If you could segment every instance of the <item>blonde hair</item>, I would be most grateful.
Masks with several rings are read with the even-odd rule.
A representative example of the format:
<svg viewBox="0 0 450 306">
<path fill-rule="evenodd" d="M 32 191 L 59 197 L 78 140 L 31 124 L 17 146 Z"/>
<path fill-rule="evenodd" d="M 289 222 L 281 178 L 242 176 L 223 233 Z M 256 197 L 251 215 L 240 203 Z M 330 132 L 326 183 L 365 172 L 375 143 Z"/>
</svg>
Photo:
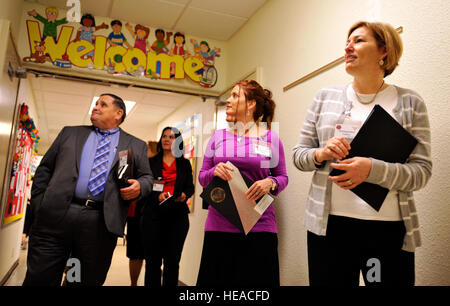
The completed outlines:
<svg viewBox="0 0 450 306">
<path fill-rule="evenodd" d="M 46 7 L 45 13 L 47 14 L 51 12 L 56 14 L 57 15 L 58 15 L 58 11 L 59 12 L 57 8 L 53 7 L 48 7 L 47 9 Z"/>
<path fill-rule="evenodd" d="M 383 48 L 384 47 L 387 54 L 385 58 L 383 59 L 384 63 L 381 67 L 384 71 L 384 77 L 390 75 L 395 69 L 398 65 L 399 61 L 403 51 L 403 45 L 400 36 L 393 26 L 387 23 L 379 22 L 375 22 L 359 21 L 352 26 L 348 32 L 347 39 L 351 34 L 352 32 L 361 27 L 365 27 L 371 31 L 376 41 L 379 48 Z"/>
</svg>

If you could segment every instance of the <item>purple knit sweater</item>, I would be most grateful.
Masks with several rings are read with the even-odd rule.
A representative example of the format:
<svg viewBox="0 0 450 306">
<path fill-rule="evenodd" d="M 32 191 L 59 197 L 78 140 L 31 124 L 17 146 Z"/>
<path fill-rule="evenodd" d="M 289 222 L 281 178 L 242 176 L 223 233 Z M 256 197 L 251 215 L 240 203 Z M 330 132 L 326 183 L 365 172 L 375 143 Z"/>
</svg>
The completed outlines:
<svg viewBox="0 0 450 306">
<path fill-rule="evenodd" d="M 274 132 L 269 130 L 266 134 L 258 138 L 254 137 L 243 137 L 239 143 L 237 140 L 237 135 L 223 129 L 215 131 L 208 143 L 203 161 L 202 167 L 199 173 L 199 182 L 205 188 L 213 179 L 215 166 L 221 162 L 225 163 L 229 161 L 239 169 L 244 174 L 254 181 L 261 180 L 268 177 L 274 179 L 277 183 L 277 188 L 270 193 L 277 195 L 288 185 L 288 177 L 286 171 L 285 159 L 283 146 L 278 135 Z M 208 209 L 208 214 L 205 226 L 205 231 L 215 231 L 239 233 L 240 231 L 216 210 L 210 205 Z M 277 224 L 273 205 L 270 205 L 250 232 L 270 232 L 277 233 Z M 255 142 L 262 146 L 268 146 L 271 150 L 271 157 L 266 157 L 260 154 L 255 153 Z"/>
</svg>

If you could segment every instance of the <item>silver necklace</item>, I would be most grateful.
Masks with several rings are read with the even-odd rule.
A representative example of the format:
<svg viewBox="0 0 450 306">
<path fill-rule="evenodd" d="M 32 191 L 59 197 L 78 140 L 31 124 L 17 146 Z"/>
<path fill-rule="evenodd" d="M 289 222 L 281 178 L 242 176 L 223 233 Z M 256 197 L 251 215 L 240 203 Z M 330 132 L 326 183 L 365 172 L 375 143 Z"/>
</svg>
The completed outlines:
<svg viewBox="0 0 450 306">
<path fill-rule="evenodd" d="M 250 131 L 256 123 L 257 122 L 253 122 L 251 126 L 247 129 L 246 129 L 242 135 L 238 135 L 237 140 L 237 142 L 241 142 L 243 137 L 243 135 L 244 137 L 246 133 Z M 237 129 L 236 132 L 237 133 L 238 133 Z"/>
<path fill-rule="evenodd" d="M 356 89 L 355 91 L 354 89 L 356 97 L 359 102 L 363 104 L 369 104 L 373 102 L 374 100 L 375 102 L 376 97 L 382 87 L 383 87 L 384 83 L 384 79 L 381 85 L 378 89 L 374 96 L 371 100 L 366 102 L 362 101 L 357 92 L 356 93 Z"/>
</svg>

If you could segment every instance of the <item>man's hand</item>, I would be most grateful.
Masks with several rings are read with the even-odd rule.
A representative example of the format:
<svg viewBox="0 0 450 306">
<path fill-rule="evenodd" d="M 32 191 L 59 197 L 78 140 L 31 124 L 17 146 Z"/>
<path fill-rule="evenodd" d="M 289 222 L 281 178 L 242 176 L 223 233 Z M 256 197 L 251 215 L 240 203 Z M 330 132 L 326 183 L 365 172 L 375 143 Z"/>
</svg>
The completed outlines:
<svg viewBox="0 0 450 306">
<path fill-rule="evenodd" d="M 139 198 L 140 192 L 141 190 L 139 181 L 138 181 L 134 179 L 129 179 L 128 182 L 131 185 L 125 188 L 120 189 L 120 193 L 122 198 L 125 200 L 132 200 L 137 198 L 138 196 Z"/>
</svg>

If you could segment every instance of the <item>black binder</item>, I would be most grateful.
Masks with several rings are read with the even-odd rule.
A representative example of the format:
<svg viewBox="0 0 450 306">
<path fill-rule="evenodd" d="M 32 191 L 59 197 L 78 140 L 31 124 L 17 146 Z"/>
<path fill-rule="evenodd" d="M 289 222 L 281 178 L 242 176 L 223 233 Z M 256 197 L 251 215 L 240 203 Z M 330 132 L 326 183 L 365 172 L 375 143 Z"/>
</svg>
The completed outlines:
<svg viewBox="0 0 450 306">
<path fill-rule="evenodd" d="M 203 200 L 203 208 L 207 209 L 210 204 L 214 208 L 241 231 L 244 232 L 244 229 L 229 186 L 228 182 L 219 177 L 215 176 L 214 177 L 210 184 L 205 188 L 203 190 L 200 196 Z M 247 186 L 251 188 L 253 181 L 241 172 L 241 174 Z M 260 197 L 256 202 L 257 203 L 264 197 Z"/>
<path fill-rule="evenodd" d="M 405 163 L 407 159 L 416 146 L 418 141 L 407 131 L 387 112 L 377 103 L 351 143 L 351 149 L 347 158 L 358 157 L 370 157 L 392 163 Z M 353 192 L 377 211 L 380 209 L 389 191 L 388 189 L 375 184 L 364 182 L 350 190 Z M 330 172 L 330 176 L 336 176 L 345 173 L 345 171 L 334 169 Z"/>
</svg>

